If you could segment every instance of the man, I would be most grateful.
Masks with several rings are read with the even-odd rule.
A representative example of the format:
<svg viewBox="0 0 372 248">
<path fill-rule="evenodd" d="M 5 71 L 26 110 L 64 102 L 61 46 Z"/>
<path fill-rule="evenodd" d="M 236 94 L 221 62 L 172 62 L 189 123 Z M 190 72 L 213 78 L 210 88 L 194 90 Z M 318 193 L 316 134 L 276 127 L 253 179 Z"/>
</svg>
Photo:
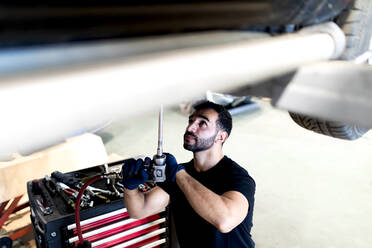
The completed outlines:
<svg viewBox="0 0 372 248">
<path fill-rule="evenodd" d="M 195 111 L 189 118 L 189 122 L 184 135 L 184 148 L 193 152 L 193 158 L 190 162 L 179 165 L 173 155 L 166 153 L 166 175 L 167 179 L 165 183 L 160 184 L 147 193 L 142 193 L 137 189 L 138 185 L 145 182 L 148 178 L 148 174 L 143 168 L 143 163 L 151 160 L 129 160 L 123 167 L 123 181 L 125 188 L 124 201 L 129 213 L 132 218 L 143 218 L 159 211 L 169 204 L 174 217 L 177 235 L 180 246 L 189 248 L 200 247 L 254 247 L 254 243 L 251 238 L 250 232 L 252 225 L 252 219 L 254 202 L 255 182 L 244 169 L 223 154 L 222 149 L 224 143 L 229 136 L 232 128 L 232 118 L 228 111 L 221 105 L 206 101 L 194 106 Z"/>
</svg>

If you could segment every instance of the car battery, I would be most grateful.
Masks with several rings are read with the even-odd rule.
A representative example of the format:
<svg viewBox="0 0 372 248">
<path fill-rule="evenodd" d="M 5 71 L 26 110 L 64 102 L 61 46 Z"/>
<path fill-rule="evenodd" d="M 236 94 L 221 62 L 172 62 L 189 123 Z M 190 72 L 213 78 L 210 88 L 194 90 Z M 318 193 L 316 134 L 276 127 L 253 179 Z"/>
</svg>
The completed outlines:
<svg viewBox="0 0 372 248">
<path fill-rule="evenodd" d="M 83 239 L 91 242 L 92 247 L 101 248 L 111 247 L 120 248 L 128 248 L 141 247 L 145 248 L 156 247 L 169 247 L 170 242 L 169 217 L 169 212 L 167 208 L 151 216 L 141 219 L 131 219 L 123 202 L 123 189 L 120 180 L 104 178 L 93 183 L 85 191 L 80 206 L 80 222 Z M 49 176 L 31 181 L 27 183 L 27 188 L 31 212 L 31 219 L 36 243 L 38 248 L 51 247 L 55 248 L 64 247 L 76 247 L 79 242 L 75 220 L 76 197 L 80 187 L 87 179 L 112 171 L 119 171 L 125 160 L 67 173 L 54 172 Z M 141 185 L 143 191 L 151 189 L 151 185 Z"/>
</svg>

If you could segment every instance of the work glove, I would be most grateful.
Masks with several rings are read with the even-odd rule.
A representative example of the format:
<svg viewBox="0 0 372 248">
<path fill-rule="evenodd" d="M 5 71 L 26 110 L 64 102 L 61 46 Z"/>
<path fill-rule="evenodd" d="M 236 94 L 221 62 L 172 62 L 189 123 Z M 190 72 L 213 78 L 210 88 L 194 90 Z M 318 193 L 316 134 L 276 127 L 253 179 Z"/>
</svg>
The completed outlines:
<svg viewBox="0 0 372 248">
<path fill-rule="evenodd" d="M 175 182 L 176 180 L 176 175 L 180 170 L 184 170 L 185 169 L 183 165 L 177 163 L 176 159 L 172 154 L 168 153 L 164 153 L 166 156 L 166 180 L 168 181 Z"/>
<path fill-rule="evenodd" d="M 145 169 L 144 168 L 144 164 L 146 163 L 150 163 L 151 159 L 147 157 L 146 157 L 144 162 L 142 159 L 134 160 L 136 159 L 130 159 L 126 161 L 122 167 L 123 184 L 126 189 L 132 190 L 138 188 L 139 184 L 144 184 L 148 179 L 149 175 Z"/>
</svg>

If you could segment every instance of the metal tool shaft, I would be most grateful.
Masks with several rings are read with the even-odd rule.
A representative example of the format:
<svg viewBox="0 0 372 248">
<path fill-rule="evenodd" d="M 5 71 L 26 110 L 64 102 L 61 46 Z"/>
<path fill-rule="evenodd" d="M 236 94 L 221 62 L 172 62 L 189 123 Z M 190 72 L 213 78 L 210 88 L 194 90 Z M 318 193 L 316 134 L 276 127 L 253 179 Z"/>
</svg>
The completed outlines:
<svg viewBox="0 0 372 248">
<path fill-rule="evenodd" d="M 163 120 L 163 105 L 161 105 L 159 114 L 158 129 L 158 143 L 157 152 L 157 156 L 161 157 L 163 153 Z"/>
</svg>

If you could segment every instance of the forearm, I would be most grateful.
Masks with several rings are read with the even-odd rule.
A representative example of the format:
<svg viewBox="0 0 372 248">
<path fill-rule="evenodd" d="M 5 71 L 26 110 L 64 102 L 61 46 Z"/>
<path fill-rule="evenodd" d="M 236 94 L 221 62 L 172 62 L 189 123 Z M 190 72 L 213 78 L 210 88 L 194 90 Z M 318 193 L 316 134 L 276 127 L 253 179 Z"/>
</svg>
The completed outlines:
<svg viewBox="0 0 372 248">
<path fill-rule="evenodd" d="M 145 198 L 144 194 L 138 191 L 138 189 L 131 190 L 127 189 L 124 188 L 124 202 L 129 214 L 131 218 L 135 218 L 137 219 L 141 218 L 145 216 L 144 210 L 145 206 Z"/>
<path fill-rule="evenodd" d="M 231 210 L 229 207 L 229 199 L 214 193 L 196 180 L 192 177 L 184 170 L 177 173 L 176 181 L 178 185 L 185 195 L 188 201 L 196 213 L 197 213 L 204 219 L 223 232 L 228 232 L 233 227 L 234 223 L 231 223 L 231 219 L 232 215 Z"/>
<path fill-rule="evenodd" d="M 169 201 L 169 195 L 159 187 L 156 187 L 145 193 L 140 192 L 137 189 L 133 190 L 124 189 L 124 202 L 127 209 L 131 217 L 138 219 L 146 217 L 152 215 L 161 211 L 168 205 Z"/>
</svg>

